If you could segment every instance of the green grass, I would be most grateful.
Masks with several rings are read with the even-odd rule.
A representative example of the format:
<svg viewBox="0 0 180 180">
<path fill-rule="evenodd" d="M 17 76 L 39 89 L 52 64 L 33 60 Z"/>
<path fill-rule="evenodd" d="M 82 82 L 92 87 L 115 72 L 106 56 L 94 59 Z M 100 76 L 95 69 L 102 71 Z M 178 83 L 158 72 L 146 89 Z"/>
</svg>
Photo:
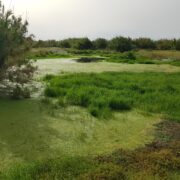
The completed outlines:
<svg viewBox="0 0 180 180">
<path fill-rule="evenodd" d="M 158 113 L 162 114 L 164 118 L 179 121 L 180 119 L 180 73 L 173 74 L 157 73 L 102 73 L 100 74 L 76 74 L 61 76 L 46 76 L 46 80 L 48 83 L 47 87 L 45 91 L 45 95 L 49 97 L 53 97 L 57 98 L 62 102 L 72 105 L 76 105 L 86 107 L 91 114 L 96 117 L 102 117 L 108 119 L 111 115 L 113 111 L 124 111 L 134 109 L 134 108 L 153 113 Z"/>
</svg>

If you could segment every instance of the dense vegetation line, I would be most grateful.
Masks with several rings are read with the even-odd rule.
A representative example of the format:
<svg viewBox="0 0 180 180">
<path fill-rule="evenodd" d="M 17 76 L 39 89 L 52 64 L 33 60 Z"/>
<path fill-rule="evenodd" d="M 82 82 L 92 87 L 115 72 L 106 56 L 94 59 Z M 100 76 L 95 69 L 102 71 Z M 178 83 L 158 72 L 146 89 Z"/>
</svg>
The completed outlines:
<svg viewBox="0 0 180 180">
<path fill-rule="evenodd" d="M 32 42 L 35 48 L 40 47 L 52 47 L 71 48 L 81 50 L 94 49 L 98 50 L 99 49 L 108 49 L 117 51 L 122 52 L 129 51 L 135 49 L 143 49 L 172 50 L 180 50 L 180 39 L 167 39 L 153 40 L 149 38 L 139 38 L 135 39 L 118 36 L 119 37 L 115 37 L 110 40 L 109 40 L 102 38 L 97 38 L 96 40 L 92 40 L 92 41 L 88 38 L 87 37 L 83 38 L 70 38 L 62 40 L 49 40 L 45 41 L 41 40 Z"/>
<path fill-rule="evenodd" d="M 180 78 L 179 73 L 174 74 L 156 73 L 111 73 L 91 74 L 87 74 L 79 73 L 81 74 L 76 74 L 61 76 L 55 76 L 47 75 L 45 79 L 47 82 L 47 87 L 44 94 L 48 97 L 58 98 L 58 104 L 62 106 L 69 105 L 76 105 L 88 108 L 89 111 L 93 116 L 107 118 L 112 115 L 112 111 L 119 111 L 130 110 L 133 108 L 137 108 L 147 112 L 158 113 L 163 114 L 163 117 L 168 119 L 180 121 L 180 111 L 179 113 L 180 106 Z"/>
</svg>

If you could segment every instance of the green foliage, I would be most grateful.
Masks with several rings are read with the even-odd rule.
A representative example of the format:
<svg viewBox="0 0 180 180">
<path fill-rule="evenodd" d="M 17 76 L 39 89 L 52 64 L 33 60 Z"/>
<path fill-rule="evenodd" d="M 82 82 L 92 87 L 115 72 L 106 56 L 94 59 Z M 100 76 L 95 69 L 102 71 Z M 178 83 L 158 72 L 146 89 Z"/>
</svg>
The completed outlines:
<svg viewBox="0 0 180 180">
<path fill-rule="evenodd" d="M 93 44 L 92 44 L 91 40 L 90 40 L 87 38 L 68 38 L 70 39 L 65 39 L 59 42 L 57 41 L 56 43 L 60 45 L 57 47 L 67 48 L 71 48 L 79 50 L 86 50 L 91 49 L 93 48 Z M 48 43 L 45 40 L 44 44 Z"/>
<path fill-rule="evenodd" d="M 93 46 L 91 41 L 87 38 L 78 38 L 80 39 L 76 39 L 74 43 L 74 44 L 71 45 L 73 49 L 74 48 L 79 50 L 92 49 L 92 45 Z"/>
<path fill-rule="evenodd" d="M 164 118 L 167 118 L 175 120 L 179 120 L 180 116 L 179 112 L 180 104 L 180 96 L 179 92 L 180 90 L 178 85 L 180 80 L 179 78 L 179 74 L 146 73 L 139 74 L 133 73 L 103 73 L 101 74 L 77 74 L 61 76 L 53 77 L 49 80 L 47 80 L 48 84 L 49 84 L 45 91 L 45 95 L 49 97 L 60 97 L 66 99 L 66 103 L 73 105 L 79 105 L 77 106 L 87 107 L 89 111 L 93 116 L 100 117 L 105 117 L 109 115 L 109 112 L 114 111 L 130 110 L 132 108 L 138 108 L 144 111 L 164 114 Z"/>
<path fill-rule="evenodd" d="M 175 50 L 180 50 L 180 40 L 179 38 L 176 42 L 175 48 L 177 49 Z"/>
<path fill-rule="evenodd" d="M 33 42 L 33 46 L 34 48 L 43 47 L 59 47 L 60 45 L 60 44 L 58 41 L 54 40 L 48 40 L 46 41 L 40 40 L 36 41 Z"/>
<path fill-rule="evenodd" d="M 31 37 L 27 37 L 27 25 L 28 25 L 27 21 L 23 22 L 21 17 L 18 17 L 14 16 L 12 11 L 10 10 L 6 11 L 0 0 L 0 68 L 5 67 L 11 65 L 24 63 L 25 59 L 25 53 L 29 50 L 29 46 L 31 41 Z"/>
<path fill-rule="evenodd" d="M 109 43 L 109 48 L 112 50 L 119 51 L 117 52 L 122 52 L 129 51 L 133 49 L 132 42 L 130 38 L 120 37 L 115 37 L 117 38 L 113 38 Z"/>
<path fill-rule="evenodd" d="M 174 40 L 162 39 L 157 41 L 156 40 L 156 45 L 157 49 L 162 50 L 171 50 L 175 48 L 175 41 Z"/>
<path fill-rule="evenodd" d="M 24 97 L 26 98 L 30 96 L 28 89 L 23 87 L 23 85 L 31 80 L 33 76 L 33 74 L 36 69 L 37 68 L 33 67 L 30 61 L 27 61 L 27 51 L 28 53 L 32 44 L 32 36 L 27 36 L 28 29 L 27 31 L 28 22 L 26 20 L 24 23 L 21 17 L 16 17 L 11 10 L 5 10 L 5 9 L 0 0 L 0 82 L 7 81 L 8 79 L 9 83 L 9 84 L 5 83 L 4 85 L 8 87 L 8 89 L 12 89 L 7 94 L 8 96 L 12 96 L 14 98 L 20 98 Z M 16 84 L 15 88 L 13 87 L 15 82 Z M 12 90 L 12 95 L 11 93 Z"/>
<path fill-rule="evenodd" d="M 102 38 L 99 38 L 93 41 L 93 45 L 95 49 L 106 49 L 108 45 L 108 41 L 107 40 Z"/>
<path fill-rule="evenodd" d="M 60 43 L 60 47 L 65 48 L 70 48 L 71 46 L 70 41 L 69 43 L 68 39 L 64 39 L 66 40 L 62 40 Z"/>
<path fill-rule="evenodd" d="M 179 50 L 178 39 L 165 39 L 155 40 L 148 38 L 143 38 L 133 39 L 120 36 L 121 37 L 114 37 L 113 39 L 109 40 L 102 38 L 97 38 L 96 40 L 92 41 L 90 39 L 86 38 L 70 38 L 59 41 L 54 40 L 42 41 L 44 40 L 34 41 L 32 46 L 36 48 L 41 47 L 53 47 L 68 48 L 72 48 L 77 50 L 94 49 L 98 50 L 107 49 L 108 47 L 112 50 L 118 51 L 122 52 L 127 51 L 134 49 L 144 49 L 157 50 L 155 49 L 162 50 L 175 50 L 173 49 Z"/>
<path fill-rule="evenodd" d="M 155 49 L 156 45 L 155 47 L 155 42 L 149 38 L 138 38 L 140 39 L 135 39 L 134 42 L 137 48 L 142 49 Z"/>
<path fill-rule="evenodd" d="M 131 52 L 129 52 L 124 55 L 124 59 L 132 60 L 136 60 L 136 58 L 135 53 Z"/>
</svg>

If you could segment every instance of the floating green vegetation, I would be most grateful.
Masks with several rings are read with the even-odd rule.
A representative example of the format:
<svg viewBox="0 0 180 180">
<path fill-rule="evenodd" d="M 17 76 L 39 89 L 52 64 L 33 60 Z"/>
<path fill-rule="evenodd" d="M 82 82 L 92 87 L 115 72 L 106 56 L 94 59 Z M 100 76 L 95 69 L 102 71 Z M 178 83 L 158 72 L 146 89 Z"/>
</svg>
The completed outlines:
<svg viewBox="0 0 180 180">
<path fill-rule="evenodd" d="M 115 150 L 113 153 L 105 154 L 93 157 L 89 156 L 66 156 L 54 159 L 52 159 L 25 164 L 15 166 L 5 173 L 2 173 L 2 178 L 12 180 L 16 179 L 20 180 L 43 179 L 63 179 L 94 180 L 105 179 L 138 180 L 161 179 L 179 179 L 180 176 L 179 169 L 180 160 L 178 156 L 178 151 L 180 147 L 179 141 L 176 141 L 179 137 L 176 132 L 180 130 L 179 124 L 175 122 L 164 122 L 157 125 L 162 127 L 157 130 L 158 136 L 161 135 L 169 137 L 168 138 L 167 142 L 158 137 L 157 136 L 154 142 L 149 144 L 144 147 L 133 150 L 121 150 L 123 149 Z"/>
<path fill-rule="evenodd" d="M 46 98 L 41 101 L 33 100 L 4 100 L 0 99 L 0 168 L 0 172 L 12 166 L 17 163 L 23 163 L 41 160 L 54 159 L 66 156 L 70 157 L 77 156 L 92 156 L 112 152 L 115 148 L 132 149 L 141 147 L 153 140 L 154 124 L 158 123 L 160 118 L 158 116 L 143 114 L 140 112 L 135 111 L 120 113 L 115 113 L 113 118 L 112 118 L 107 121 L 100 120 L 90 115 L 85 108 L 75 107 L 71 106 L 59 108 L 54 102 Z"/>
</svg>

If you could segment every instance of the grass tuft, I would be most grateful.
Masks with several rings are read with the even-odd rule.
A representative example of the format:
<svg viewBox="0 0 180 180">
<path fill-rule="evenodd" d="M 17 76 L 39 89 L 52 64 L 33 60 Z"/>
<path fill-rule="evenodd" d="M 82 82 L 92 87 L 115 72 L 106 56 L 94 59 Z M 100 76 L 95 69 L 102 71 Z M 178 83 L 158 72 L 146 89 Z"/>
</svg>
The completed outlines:
<svg viewBox="0 0 180 180">
<path fill-rule="evenodd" d="M 83 73 L 60 76 L 51 77 L 50 79 L 45 79 L 48 84 L 44 94 L 48 97 L 64 98 L 67 105 L 75 105 L 87 108 L 91 114 L 96 117 L 107 117 L 114 111 L 119 111 L 130 110 L 136 108 L 147 112 L 163 114 L 165 118 L 178 121 L 180 120 L 180 85 L 180 78 L 179 73 L 170 74 L 162 73 L 112 73 L 108 72 L 110 73 L 92 74 Z"/>
</svg>

